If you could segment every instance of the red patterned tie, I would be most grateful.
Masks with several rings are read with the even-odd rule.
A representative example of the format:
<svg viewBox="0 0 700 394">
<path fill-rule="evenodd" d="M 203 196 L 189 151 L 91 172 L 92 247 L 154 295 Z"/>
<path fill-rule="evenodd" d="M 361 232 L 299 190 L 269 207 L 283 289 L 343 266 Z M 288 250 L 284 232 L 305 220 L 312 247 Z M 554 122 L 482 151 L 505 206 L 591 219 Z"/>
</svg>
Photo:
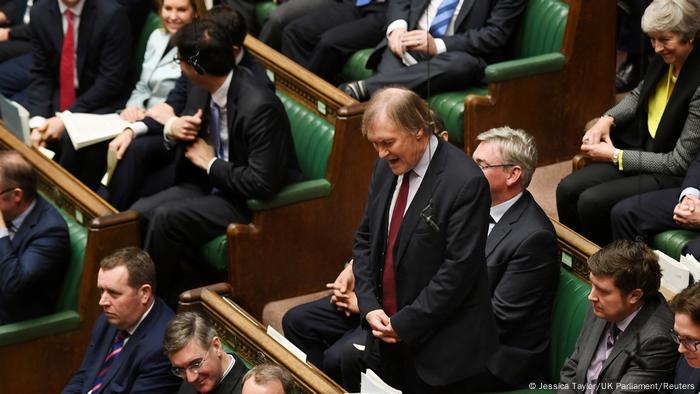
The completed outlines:
<svg viewBox="0 0 700 394">
<path fill-rule="evenodd" d="M 74 34 L 73 13 L 69 10 L 65 10 L 65 16 L 67 23 L 67 28 L 64 37 L 60 65 L 60 112 L 69 108 L 75 100 L 74 69 L 75 71 L 75 55 Z"/>
<path fill-rule="evenodd" d="M 394 266 L 394 258 L 393 251 L 407 203 L 411 170 L 404 175 L 392 213 L 392 217 L 390 222 L 382 281 L 383 291 L 383 308 L 388 316 L 392 316 L 397 312 L 396 289 Z"/>
<path fill-rule="evenodd" d="M 129 336 L 128 332 L 124 330 L 119 330 L 115 335 L 112 346 L 110 347 L 109 352 L 102 363 L 100 371 L 99 371 L 94 384 L 90 392 L 93 393 L 97 392 L 102 386 L 104 379 L 114 362 L 118 359 L 126 340 Z"/>
</svg>

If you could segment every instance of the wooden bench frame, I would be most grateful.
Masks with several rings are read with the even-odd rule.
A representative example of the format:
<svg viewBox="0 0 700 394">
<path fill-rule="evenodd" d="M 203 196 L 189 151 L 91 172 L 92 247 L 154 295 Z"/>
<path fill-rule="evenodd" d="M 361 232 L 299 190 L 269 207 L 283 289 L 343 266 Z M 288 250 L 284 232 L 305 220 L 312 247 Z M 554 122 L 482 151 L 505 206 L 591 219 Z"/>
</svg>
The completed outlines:
<svg viewBox="0 0 700 394">
<path fill-rule="evenodd" d="M 608 0 L 562 0 L 570 5 L 561 51 L 566 60 L 563 70 L 531 75 L 489 84 L 487 96 L 468 95 L 465 99 L 464 130 L 464 151 L 471 156 L 476 146 L 476 135 L 491 128 L 505 125 L 524 129 L 536 138 L 539 154 L 539 164 L 544 165 L 569 159 L 579 151 L 581 137 L 585 123 L 592 118 L 602 114 L 614 104 L 614 83 L 616 50 L 615 46 L 616 28 L 616 2 Z"/>
<path fill-rule="evenodd" d="M 216 285 L 190 290 L 181 294 L 178 312 L 195 311 L 207 316 L 214 325 L 223 341 L 245 362 L 250 365 L 256 365 L 267 362 L 271 362 L 284 367 L 292 373 L 296 384 L 301 393 L 322 393 L 326 394 L 345 393 L 344 389 L 309 362 L 303 362 L 268 335 L 264 326 L 230 299 L 231 287 L 224 282 Z"/>
<path fill-rule="evenodd" d="M 81 319 L 79 330 L 48 336 L 0 347 L 0 365 L 6 366 L 0 370 L 3 392 L 31 393 L 48 392 L 60 392 L 74 372 L 78 369 L 85 350 L 90 340 L 93 324 L 101 312 L 98 302 L 100 294 L 95 286 L 99 262 L 105 256 L 117 248 L 140 245 L 137 215 L 132 212 L 117 213 L 112 207 L 87 188 L 59 165 L 48 159 L 36 150 L 28 147 L 0 125 L 0 148 L 16 150 L 33 165 L 38 175 L 38 189 L 67 213 L 87 228 L 88 235 L 77 311 Z M 30 366 L 31 373 L 21 373 L 11 366 L 23 368 Z"/>
</svg>

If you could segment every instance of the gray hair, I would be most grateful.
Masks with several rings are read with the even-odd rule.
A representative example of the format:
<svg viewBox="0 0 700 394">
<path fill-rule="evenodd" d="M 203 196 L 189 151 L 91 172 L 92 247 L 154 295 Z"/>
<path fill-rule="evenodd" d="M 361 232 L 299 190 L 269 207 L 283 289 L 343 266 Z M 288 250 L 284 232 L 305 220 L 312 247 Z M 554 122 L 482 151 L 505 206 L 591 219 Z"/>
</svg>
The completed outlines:
<svg viewBox="0 0 700 394">
<path fill-rule="evenodd" d="M 697 37 L 700 30 L 700 3 L 696 0 L 655 0 L 646 8 L 641 21 L 642 30 L 646 33 L 655 32 L 674 32 L 679 34 L 682 41 L 687 42 Z"/>
<path fill-rule="evenodd" d="M 487 141 L 496 145 L 501 150 L 502 160 L 506 163 L 513 163 L 519 165 L 522 171 L 521 177 L 524 188 L 527 188 L 530 183 L 538 162 L 538 154 L 535 139 L 529 134 L 521 129 L 514 129 L 507 126 L 490 129 L 477 135 L 477 140 L 483 142 Z"/>
<path fill-rule="evenodd" d="M 195 339 L 202 348 L 208 348 L 217 334 L 215 329 L 211 323 L 199 314 L 194 312 L 183 312 L 176 315 L 167 325 L 164 337 L 163 348 L 166 355 L 171 355 L 177 352 L 189 344 L 192 339 Z"/>
<path fill-rule="evenodd" d="M 293 392 L 294 382 L 291 373 L 284 368 L 274 364 L 268 363 L 264 363 L 256 366 L 247 372 L 242 379 L 242 384 L 243 386 L 248 379 L 252 378 L 255 383 L 259 385 L 265 385 L 269 382 L 277 380 L 281 383 L 285 394 L 290 394 Z"/>
</svg>

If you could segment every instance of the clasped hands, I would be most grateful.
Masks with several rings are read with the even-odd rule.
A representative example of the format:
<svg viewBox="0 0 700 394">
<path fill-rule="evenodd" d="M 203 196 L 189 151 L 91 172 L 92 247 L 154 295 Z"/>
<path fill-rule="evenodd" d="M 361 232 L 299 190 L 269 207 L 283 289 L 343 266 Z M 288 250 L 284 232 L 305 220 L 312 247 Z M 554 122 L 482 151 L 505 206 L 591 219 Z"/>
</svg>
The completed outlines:
<svg viewBox="0 0 700 394">
<path fill-rule="evenodd" d="M 700 200 L 696 197 L 692 195 L 687 195 L 674 207 L 673 217 L 674 221 L 683 227 L 691 229 L 696 229 L 700 228 Z"/>
<path fill-rule="evenodd" d="M 359 313 L 359 308 L 357 304 L 357 299 L 356 294 L 354 291 L 355 281 L 352 269 L 353 260 L 350 261 L 337 277 L 333 283 L 327 283 L 326 287 L 332 290 L 331 303 L 341 312 L 348 316 Z"/>
<path fill-rule="evenodd" d="M 608 116 L 603 116 L 596 121 L 594 125 L 585 132 L 580 149 L 583 154 L 587 157 L 597 161 L 611 162 L 615 149 L 615 148 L 610 137 L 610 130 L 614 120 Z"/>
<path fill-rule="evenodd" d="M 396 28 L 389 34 L 388 43 L 390 50 L 398 57 L 402 57 L 404 52 L 407 51 L 423 52 L 433 56 L 437 54 L 437 47 L 434 39 L 428 31 L 422 30 L 414 30 L 408 31 L 403 28 Z"/>
</svg>

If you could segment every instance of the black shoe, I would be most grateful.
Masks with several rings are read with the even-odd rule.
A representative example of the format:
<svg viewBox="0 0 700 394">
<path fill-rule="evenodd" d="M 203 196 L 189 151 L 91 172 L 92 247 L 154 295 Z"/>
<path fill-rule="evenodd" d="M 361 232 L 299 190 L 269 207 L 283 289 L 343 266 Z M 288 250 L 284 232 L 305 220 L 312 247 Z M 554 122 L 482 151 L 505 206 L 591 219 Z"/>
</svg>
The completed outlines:
<svg viewBox="0 0 700 394">
<path fill-rule="evenodd" d="M 366 88 L 364 81 L 360 80 L 359 81 L 355 81 L 344 83 L 338 86 L 339 89 L 343 91 L 350 96 L 359 101 L 362 102 L 369 100 L 369 94 Z"/>
<path fill-rule="evenodd" d="M 618 93 L 627 92 L 635 88 L 640 81 L 641 75 L 639 63 L 639 59 L 634 60 L 627 60 L 622 64 L 616 73 L 616 92 Z"/>
</svg>

